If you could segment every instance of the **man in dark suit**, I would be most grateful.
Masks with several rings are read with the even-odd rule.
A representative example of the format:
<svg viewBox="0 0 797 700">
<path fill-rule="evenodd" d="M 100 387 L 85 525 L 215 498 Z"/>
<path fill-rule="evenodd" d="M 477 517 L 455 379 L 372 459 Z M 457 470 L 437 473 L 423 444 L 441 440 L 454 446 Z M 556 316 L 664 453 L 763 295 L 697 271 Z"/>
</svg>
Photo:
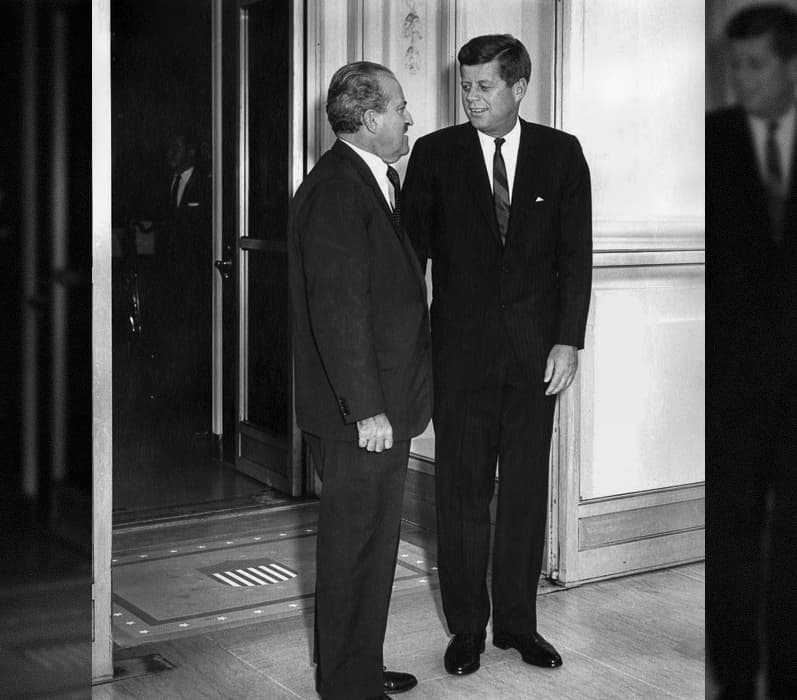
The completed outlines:
<svg viewBox="0 0 797 700">
<path fill-rule="evenodd" d="M 412 123 L 400 85 L 388 68 L 367 61 L 342 66 L 331 79 L 326 106 L 329 121 L 338 139 L 307 176 L 293 200 L 289 230 L 289 252 L 296 384 L 296 415 L 323 483 L 317 547 L 316 636 L 317 689 L 323 698 L 353 700 L 408 690 L 418 682 L 409 674 L 384 671 L 382 651 L 399 539 L 402 498 L 411 438 L 424 430 L 431 415 L 431 362 L 425 282 L 411 244 L 401 226 L 398 175 L 389 165 L 408 152 L 407 129 Z"/>
<path fill-rule="evenodd" d="M 571 383 L 577 368 L 577 350 L 583 346 L 591 284 L 591 204 L 589 172 L 576 137 L 519 119 L 518 113 L 530 76 L 530 58 L 523 44 L 507 34 L 473 38 L 459 52 L 462 102 L 470 123 L 447 128 L 419 139 L 413 149 L 405 181 L 404 219 L 422 262 L 432 258 L 433 296 L 432 313 L 438 561 L 443 607 L 452 638 L 444 657 L 447 672 L 464 675 L 478 669 L 491 607 L 486 582 L 490 537 L 490 503 L 494 490 L 497 459 L 500 472 L 492 574 L 493 643 L 501 648 L 516 648 L 525 662 L 549 668 L 561 665 L 560 655 L 537 631 L 536 596 L 545 532 L 549 455 L 555 397 Z"/>
<path fill-rule="evenodd" d="M 708 114 L 706 125 L 707 203 L 707 327 L 709 352 L 707 458 L 707 636 L 711 672 L 726 698 L 754 698 L 756 678 L 762 666 L 762 612 L 769 698 L 797 698 L 797 666 L 793 660 L 797 641 L 797 602 L 792 574 L 797 568 L 795 493 L 797 489 L 797 184 L 795 180 L 797 117 L 794 94 L 797 83 L 797 14 L 781 5 L 758 5 L 734 14 L 726 28 L 731 77 L 738 105 Z"/>
<path fill-rule="evenodd" d="M 174 421 L 185 428 L 177 428 L 184 438 L 190 439 L 210 430 L 212 307 L 212 222 L 209 180 L 206 172 L 197 161 L 197 142 L 189 133 L 178 133 L 170 138 L 166 154 L 166 161 L 172 174 L 171 181 L 164 183 L 160 228 L 156 244 L 153 294 L 147 310 L 153 321 L 158 360 L 158 380 L 156 385 L 165 406 L 173 414 L 174 420 L 163 422 L 174 432 Z"/>
</svg>

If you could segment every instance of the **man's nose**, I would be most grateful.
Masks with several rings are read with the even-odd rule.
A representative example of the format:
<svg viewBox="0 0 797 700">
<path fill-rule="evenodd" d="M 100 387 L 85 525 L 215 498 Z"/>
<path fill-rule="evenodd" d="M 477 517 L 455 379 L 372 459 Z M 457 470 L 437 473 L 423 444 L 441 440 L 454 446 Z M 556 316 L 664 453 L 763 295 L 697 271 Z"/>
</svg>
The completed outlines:
<svg viewBox="0 0 797 700">
<path fill-rule="evenodd" d="M 404 116 L 404 120 L 406 125 L 411 127 L 414 123 L 414 121 L 409 110 L 405 109 Z"/>
</svg>

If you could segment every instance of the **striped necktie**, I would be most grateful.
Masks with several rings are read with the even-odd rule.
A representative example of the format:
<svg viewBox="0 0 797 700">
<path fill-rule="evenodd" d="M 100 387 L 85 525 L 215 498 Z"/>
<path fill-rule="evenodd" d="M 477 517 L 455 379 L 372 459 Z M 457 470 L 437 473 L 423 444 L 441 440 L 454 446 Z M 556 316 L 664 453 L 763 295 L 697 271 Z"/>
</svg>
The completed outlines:
<svg viewBox="0 0 797 700">
<path fill-rule="evenodd" d="M 387 177 L 393 188 L 394 194 L 393 200 L 394 204 L 392 213 L 395 223 L 400 226 L 400 179 L 398 173 L 395 169 L 388 165 L 387 170 Z"/>
<path fill-rule="evenodd" d="M 767 183 L 769 210 L 772 226 L 773 237 L 776 243 L 781 243 L 783 236 L 783 218 L 785 199 L 783 189 L 783 176 L 780 149 L 776 136 L 779 124 L 776 120 L 768 124 L 767 138 L 765 149 L 765 154 L 767 174 Z"/>
<path fill-rule="evenodd" d="M 505 163 L 501 151 L 501 147 L 506 140 L 503 138 L 495 138 L 495 151 L 493 161 L 493 195 L 495 211 L 502 242 L 505 244 L 510 213 L 510 205 L 508 180 Z"/>
</svg>

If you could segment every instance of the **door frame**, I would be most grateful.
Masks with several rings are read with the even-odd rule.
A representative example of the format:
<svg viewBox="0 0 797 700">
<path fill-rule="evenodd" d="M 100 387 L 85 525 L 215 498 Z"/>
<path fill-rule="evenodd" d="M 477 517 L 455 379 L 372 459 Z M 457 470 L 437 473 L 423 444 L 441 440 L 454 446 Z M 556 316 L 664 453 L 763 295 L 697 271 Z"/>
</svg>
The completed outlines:
<svg viewBox="0 0 797 700">
<path fill-rule="evenodd" d="M 111 322 L 112 300 L 112 241 L 111 150 L 111 0 L 92 0 L 92 315 L 92 470 L 93 474 L 92 603 L 92 683 L 111 680 L 113 676 L 111 614 L 112 485 L 112 349 Z"/>
</svg>

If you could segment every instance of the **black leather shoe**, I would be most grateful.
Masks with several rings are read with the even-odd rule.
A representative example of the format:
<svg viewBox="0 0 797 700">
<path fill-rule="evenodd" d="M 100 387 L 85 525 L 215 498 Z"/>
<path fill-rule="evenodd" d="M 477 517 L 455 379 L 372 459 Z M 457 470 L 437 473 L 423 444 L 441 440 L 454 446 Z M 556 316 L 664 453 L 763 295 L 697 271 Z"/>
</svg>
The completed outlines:
<svg viewBox="0 0 797 700">
<path fill-rule="evenodd" d="M 405 692 L 413 688 L 417 685 L 417 681 L 416 677 L 408 673 L 388 671 L 383 668 L 384 692 L 387 694 L 395 694 Z"/>
<path fill-rule="evenodd" d="M 484 653 L 486 632 L 474 634 L 468 633 L 455 634 L 447 647 L 444 658 L 444 665 L 447 672 L 454 675 L 466 675 L 477 671 L 480 666 L 480 653 Z"/>
<path fill-rule="evenodd" d="M 541 635 L 535 633 L 531 634 L 513 634 L 494 630 L 493 644 L 500 649 L 514 648 L 520 652 L 524 661 L 529 664 L 549 668 L 553 668 L 561 666 L 563 662 L 561 657 L 551 644 L 546 641 Z"/>
</svg>

